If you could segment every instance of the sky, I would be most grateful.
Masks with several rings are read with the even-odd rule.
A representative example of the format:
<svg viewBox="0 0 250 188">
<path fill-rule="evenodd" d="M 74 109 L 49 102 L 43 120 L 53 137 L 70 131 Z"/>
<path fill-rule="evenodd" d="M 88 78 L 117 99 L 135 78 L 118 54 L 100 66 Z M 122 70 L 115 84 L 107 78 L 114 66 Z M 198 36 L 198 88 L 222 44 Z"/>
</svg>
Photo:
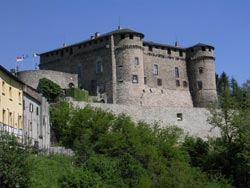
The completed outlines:
<svg viewBox="0 0 250 188">
<path fill-rule="evenodd" d="M 241 84 L 248 79 L 250 79 L 250 61 L 247 57 L 250 53 L 250 0 L 149 0 L 0 0 L 0 41 L 2 44 L 0 48 L 0 64 L 7 69 L 15 68 L 17 64 L 16 57 L 25 55 L 26 59 L 18 64 L 20 70 L 30 70 L 35 68 L 35 64 L 39 64 L 39 57 L 33 58 L 33 53 L 42 53 L 57 48 L 62 47 L 63 43 L 72 44 L 88 39 L 96 32 L 103 34 L 117 29 L 119 24 L 124 28 L 128 28 L 143 33 L 145 36 L 144 40 L 171 45 L 174 45 L 175 41 L 179 42 L 180 47 L 189 47 L 199 43 L 203 43 L 211 45 L 215 47 L 215 63 L 216 71 L 219 75 L 224 71 L 228 76 L 233 77 Z"/>
</svg>

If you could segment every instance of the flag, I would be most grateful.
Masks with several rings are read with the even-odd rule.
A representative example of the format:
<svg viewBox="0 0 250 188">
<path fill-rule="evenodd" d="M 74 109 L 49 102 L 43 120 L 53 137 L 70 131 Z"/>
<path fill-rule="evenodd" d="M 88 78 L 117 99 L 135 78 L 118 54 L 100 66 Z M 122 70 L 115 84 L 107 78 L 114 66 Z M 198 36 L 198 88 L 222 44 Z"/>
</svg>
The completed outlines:
<svg viewBox="0 0 250 188">
<path fill-rule="evenodd" d="M 16 57 L 16 62 L 20 62 L 24 60 L 24 57 Z"/>
<path fill-rule="evenodd" d="M 40 56 L 40 54 L 36 53 L 34 53 L 33 56 L 34 57 Z"/>
</svg>

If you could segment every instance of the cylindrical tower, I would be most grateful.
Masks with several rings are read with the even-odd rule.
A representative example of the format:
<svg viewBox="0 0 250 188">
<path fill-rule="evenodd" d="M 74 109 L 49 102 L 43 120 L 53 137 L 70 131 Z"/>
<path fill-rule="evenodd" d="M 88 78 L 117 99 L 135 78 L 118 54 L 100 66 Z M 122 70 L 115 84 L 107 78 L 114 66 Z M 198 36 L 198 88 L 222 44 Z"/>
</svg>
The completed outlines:
<svg viewBox="0 0 250 188">
<path fill-rule="evenodd" d="M 142 42 L 143 34 L 129 30 L 124 29 L 114 35 L 115 61 L 116 59 L 116 104 L 131 104 L 136 105 L 134 104 L 140 105 L 141 101 L 140 97 L 141 97 L 144 86 L 144 77 L 143 54 L 143 46 Z"/>
<path fill-rule="evenodd" d="M 190 91 L 192 96 L 194 107 L 206 107 L 210 104 L 216 101 L 217 101 L 217 96 L 215 76 L 215 71 L 214 60 L 215 60 L 213 52 L 214 52 L 214 47 L 207 45 L 202 44 L 198 44 L 196 45 L 187 49 L 187 68 L 190 86 Z"/>
</svg>

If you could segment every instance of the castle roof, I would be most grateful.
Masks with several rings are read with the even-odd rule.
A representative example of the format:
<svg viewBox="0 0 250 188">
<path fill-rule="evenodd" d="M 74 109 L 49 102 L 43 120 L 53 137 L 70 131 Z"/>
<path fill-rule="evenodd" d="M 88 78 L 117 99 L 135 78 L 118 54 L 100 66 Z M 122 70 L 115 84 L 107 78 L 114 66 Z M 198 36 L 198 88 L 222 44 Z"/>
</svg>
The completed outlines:
<svg viewBox="0 0 250 188">
<path fill-rule="evenodd" d="M 209 47 L 213 49 L 214 51 L 215 48 L 213 46 L 204 44 L 202 43 L 197 43 L 197 44 L 189 48 L 196 47 Z"/>
<path fill-rule="evenodd" d="M 25 85 L 25 83 L 23 82 L 11 73 L 1 65 L 0 66 L 0 70 L 6 74 L 6 75 L 20 83 L 20 84 Z"/>
<path fill-rule="evenodd" d="M 80 44 L 85 43 L 96 40 L 97 39 L 99 39 L 107 37 L 112 35 L 121 34 L 135 34 L 140 35 L 141 38 L 144 38 L 144 34 L 141 33 L 130 29 L 118 29 L 113 31 L 97 36 L 93 36 L 93 38 L 88 39 L 71 45 L 68 45 L 64 47 L 59 48 L 45 52 L 40 54 L 41 55 L 51 52 L 59 50 L 70 47 L 75 46 Z"/>
</svg>

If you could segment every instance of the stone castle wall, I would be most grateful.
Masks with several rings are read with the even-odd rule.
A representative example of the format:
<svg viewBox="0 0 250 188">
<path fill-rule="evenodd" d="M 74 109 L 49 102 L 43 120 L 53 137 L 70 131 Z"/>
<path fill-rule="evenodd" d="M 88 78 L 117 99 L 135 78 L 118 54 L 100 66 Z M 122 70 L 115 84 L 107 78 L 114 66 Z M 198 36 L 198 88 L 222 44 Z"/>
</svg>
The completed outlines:
<svg viewBox="0 0 250 188">
<path fill-rule="evenodd" d="M 69 84 L 73 83 L 74 87 L 78 87 L 78 78 L 77 74 L 70 74 L 62 72 L 47 70 L 30 70 L 28 71 L 24 71 L 18 72 L 17 77 L 25 83 L 35 89 L 37 89 L 39 82 L 40 79 L 45 78 L 46 78 L 58 84 L 61 88 L 66 89 L 64 88 L 69 88 Z"/>
<path fill-rule="evenodd" d="M 215 80 L 214 60 L 213 53 L 214 48 L 207 45 L 199 44 L 189 48 L 183 48 L 150 42 L 143 41 L 143 34 L 127 29 L 121 29 L 102 35 L 97 35 L 93 38 L 70 46 L 65 47 L 41 54 L 40 59 L 40 69 L 55 70 L 70 73 L 78 74 L 79 78 L 79 87 L 88 90 L 90 95 L 103 98 L 106 103 L 128 104 L 150 106 L 185 107 L 206 107 L 208 103 L 213 102 L 217 99 Z M 199 90 L 197 82 L 202 82 L 202 88 Z M 203 69 L 203 74 L 198 73 L 201 66 Z M 101 71 L 97 71 L 98 65 L 101 65 Z M 158 69 L 157 75 L 154 71 L 156 65 Z M 135 65 L 135 59 L 139 61 Z"/>
<path fill-rule="evenodd" d="M 161 127 L 173 126 L 174 125 L 184 130 L 184 132 L 192 136 L 195 136 L 203 138 L 207 138 L 209 136 L 216 137 L 220 135 L 219 130 L 214 128 L 211 132 L 211 125 L 207 121 L 209 113 L 205 108 L 183 108 L 153 107 L 147 107 L 130 105 L 110 104 L 95 103 L 77 102 L 73 101 L 72 104 L 76 107 L 83 108 L 88 105 L 93 106 L 91 107 L 99 108 L 110 111 L 117 115 L 123 113 L 131 117 L 136 122 L 140 121 L 144 121 L 148 123 L 152 123 L 157 122 L 159 123 Z M 177 114 L 182 115 L 182 121 Z"/>
</svg>

